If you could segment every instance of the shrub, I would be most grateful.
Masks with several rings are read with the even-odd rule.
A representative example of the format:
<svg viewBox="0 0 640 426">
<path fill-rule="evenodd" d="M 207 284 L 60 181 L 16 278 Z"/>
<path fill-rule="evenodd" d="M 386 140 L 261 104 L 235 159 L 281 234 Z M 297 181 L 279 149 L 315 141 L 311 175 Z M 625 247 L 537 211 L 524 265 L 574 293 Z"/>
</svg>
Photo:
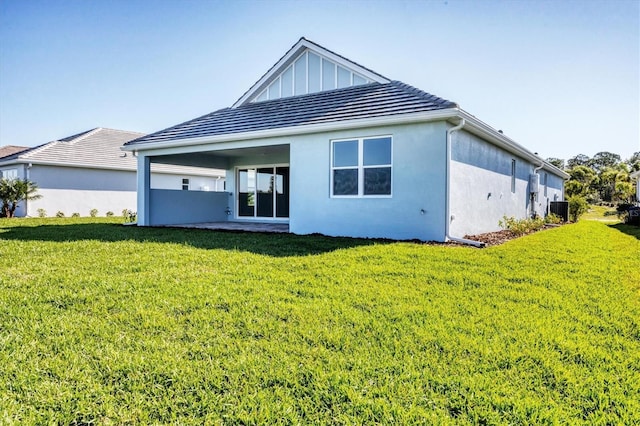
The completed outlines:
<svg viewBox="0 0 640 426">
<path fill-rule="evenodd" d="M 65 217 L 65 215 L 62 211 L 58 211 L 55 216 L 59 218 L 61 218 Z"/>
<path fill-rule="evenodd" d="M 549 213 L 544 219 L 544 222 L 547 224 L 558 224 L 562 223 L 562 218 L 559 216 L 553 213 Z"/>
<path fill-rule="evenodd" d="M 629 208 L 634 207 L 634 204 L 630 203 L 621 203 L 617 205 L 616 210 L 617 212 L 622 213 L 623 213 L 629 210 Z"/>
<path fill-rule="evenodd" d="M 90 217 L 96 217 L 98 213 L 98 210 L 94 208 L 90 210 Z"/>
<path fill-rule="evenodd" d="M 110 217 L 114 216 L 114 213 L 111 211 L 107 211 L 106 213 L 106 217 Z"/>
<path fill-rule="evenodd" d="M 77 218 L 75 217 L 80 217 L 80 214 L 77 212 L 73 212 L 75 213 L 72 213 L 71 217 Z"/>
<path fill-rule="evenodd" d="M 545 223 L 543 218 L 539 217 L 528 219 L 516 219 L 513 217 L 509 217 L 503 216 L 503 220 L 499 220 L 499 226 L 504 229 L 510 231 L 514 234 L 518 236 L 533 232 L 543 228 Z"/>
<path fill-rule="evenodd" d="M 132 223 L 138 222 L 137 221 L 137 213 L 130 210 L 126 210 L 126 215 L 124 211 L 123 210 L 123 215 L 125 219 L 125 222 Z"/>
<path fill-rule="evenodd" d="M 18 206 L 21 201 L 36 200 L 43 197 L 37 193 L 38 186 L 32 181 L 25 179 L 12 179 L 2 178 L 0 181 L 0 217 L 5 217 L 9 218 L 13 217 Z"/>
<path fill-rule="evenodd" d="M 127 209 L 123 209 L 121 213 L 122 215 L 122 217 L 127 218 L 129 214 L 131 211 Z"/>
<path fill-rule="evenodd" d="M 612 216 L 613 214 L 617 215 L 620 220 L 626 223 L 629 223 L 630 217 L 629 211 L 633 206 L 634 208 L 634 204 L 628 203 L 621 203 L 616 207 L 616 211 L 611 213 Z"/>
<path fill-rule="evenodd" d="M 42 208 L 38 208 L 37 211 L 38 217 L 43 218 L 47 217 L 46 210 Z"/>
<path fill-rule="evenodd" d="M 581 216 L 588 211 L 588 205 L 586 201 L 583 197 L 573 195 L 573 196 L 568 197 L 570 220 L 573 222 L 577 222 L 580 216 Z"/>
</svg>

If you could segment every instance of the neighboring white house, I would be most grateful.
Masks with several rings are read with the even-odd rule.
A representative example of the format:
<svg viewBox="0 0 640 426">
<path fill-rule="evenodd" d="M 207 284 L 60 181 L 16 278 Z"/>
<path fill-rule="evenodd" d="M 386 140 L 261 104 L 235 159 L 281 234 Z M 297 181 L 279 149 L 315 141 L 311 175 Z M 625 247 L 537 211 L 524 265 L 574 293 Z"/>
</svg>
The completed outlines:
<svg viewBox="0 0 640 426">
<path fill-rule="evenodd" d="M 286 223 L 293 234 L 319 233 L 335 236 L 370 237 L 443 241 L 499 229 L 499 222 L 505 215 L 519 218 L 546 214 L 550 201 L 563 200 L 563 184 L 568 175 L 451 102 L 429 94 L 403 83 L 389 79 L 302 37 L 295 45 L 232 106 L 129 142 L 123 148 L 127 153 L 136 152 L 138 159 L 138 226 L 220 221 Z M 179 194 L 153 189 L 149 174 L 156 163 L 199 166 L 226 169 L 228 195 L 200 193 Z M 189 204 L 189 209 L 171 210 L 162 207 L 174 203 Z"/>
<path fill-rule="evenodd" d="M 76 213 L 87 217 L 92 209 L 97 209 L 100 216 L 104 216 L 108 210 L 119 216 L 124 209 L 136 211 L 136 160 L 131 153 L 125 153 L 119 149 L 125 142 L 141 137 L 141 133 L 101 128 L 98 128 L 35 147 L 26 149 L 0 157 L 0 173 L 3 178 L 26 178 L 37 183 L 40 199 L 22 203 L 16 212 L 18 216 L 38 216 L 38 209 L 44 209 L 49 217 L 61 210 L 66 216 Z M 151 187 L 156 188 L 198 191 L 224 191 L 224 171 L 208 168 L 159 165 L 154 165 L 151 175 Z"/>
<path fill-rule="evenodd" d="M 636 204 L 640 206 L 640 170 L 630 174 L 631 179 L 635 179 L 636 181 Z"/>
</svg>

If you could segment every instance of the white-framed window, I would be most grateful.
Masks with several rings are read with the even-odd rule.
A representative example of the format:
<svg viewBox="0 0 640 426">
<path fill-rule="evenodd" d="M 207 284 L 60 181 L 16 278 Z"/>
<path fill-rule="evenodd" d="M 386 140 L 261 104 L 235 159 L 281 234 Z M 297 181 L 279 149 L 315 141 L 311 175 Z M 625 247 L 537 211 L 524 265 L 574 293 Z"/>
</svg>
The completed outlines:
<svg viewBox="0 0 640 426">
<path fill-rule="evenodd" d="M 15 169 L 9 169 L 1 171 L 0 172 L 0 177 L 4 179 L 17 179 L 18 177 L 18 170 L 14 168 Z"/>
<path fill-rule="evenodd" d="M 190 188 L 190 182 L 189 178 L 183 178 L 182 181 L 182 190 L 189 190 Z"/>
<path fill-rule="evenodd" d="M 392 193 L 392 136 L 387 136 L 368 137 L 336 140 L 331 140 L 331 197 L 390 197 Z"/>
<path fill-rule="evenodd" d="M 511 165 L 511 192 L 514 193 L 516 192 L 516 160 L 512 158 Z"/>
</svg>

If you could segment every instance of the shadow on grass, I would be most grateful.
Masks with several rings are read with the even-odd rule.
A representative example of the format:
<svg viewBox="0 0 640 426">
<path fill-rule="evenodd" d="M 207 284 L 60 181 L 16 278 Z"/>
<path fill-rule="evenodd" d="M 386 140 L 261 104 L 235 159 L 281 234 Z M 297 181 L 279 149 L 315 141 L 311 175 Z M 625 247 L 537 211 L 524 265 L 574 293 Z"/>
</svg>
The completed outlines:
<svg viewBox="0 0 640 426">
<path fill-rule="evenodd" d="M 608 226 L 626 234 L 630 235 L 640 240 L 640 226 L 628 225 L 620 223 L 616 223 L 618 224 L 608 225 Z"/>
<path fill-rule="evenodd" d="M 313 255 L 353 247 L 390 243 L 390 241 L 382 240 L 330 237 L 317 235 L 300 236 L 291 234 L 235 232 L 192 229 L 158 228 L 127 226 L 117 224 L 89 223 L 87 224 L 71 224 L 7 227 L 0 234 L 0 240 L 42 241 L 61 242 L 94 240 L 108 242 L 129 241 L 183 244 L 203 249 L 215 249 L 236 250 L 277 257 Z"/>
</svg>

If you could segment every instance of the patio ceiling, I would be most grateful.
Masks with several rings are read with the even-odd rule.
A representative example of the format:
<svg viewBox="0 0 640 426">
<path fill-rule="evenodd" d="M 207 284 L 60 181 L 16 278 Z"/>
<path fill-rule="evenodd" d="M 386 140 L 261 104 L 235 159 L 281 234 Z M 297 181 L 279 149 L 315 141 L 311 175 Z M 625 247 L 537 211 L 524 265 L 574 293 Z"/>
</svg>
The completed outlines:
<svg viewBox="0 0 640 426">
<path fill-rule="evenodd" d="M 260 146 L 243 148 L 205 151 L 157 156 L 151 158 L 152 163 L 192 166 L 227 169 L 229 159 L 242 157 L 279 156 L 289 154 L 289 144 L 277 145 Z"/>
</svg>

